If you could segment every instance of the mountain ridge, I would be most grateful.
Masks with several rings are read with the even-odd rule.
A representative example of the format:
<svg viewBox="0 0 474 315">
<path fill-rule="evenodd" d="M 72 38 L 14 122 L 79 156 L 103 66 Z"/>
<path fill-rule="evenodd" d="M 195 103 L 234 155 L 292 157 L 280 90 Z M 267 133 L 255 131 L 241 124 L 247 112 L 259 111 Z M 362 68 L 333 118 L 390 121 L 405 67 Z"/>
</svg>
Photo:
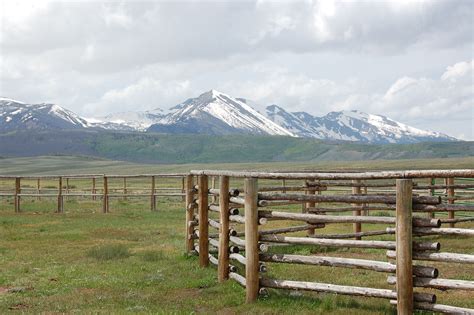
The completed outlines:
<svg viewBox="0 0 474 315">
<path fill-rule="evenodd" d="M 0 132 L 28 129 L 86 129 L 132 131 L 178 134 L 199 134 L 222 135 L 240 134 L 255 135 L 272 135 L 330 140 L 337 140 L 376 144 L 457 141 L 457 139 L 441 133 L 422 130 L 396 121 L 382 115 L 367 114 L 358 110 L 331 112 L 321 117 L 314 116 L 306 112 L 288 112 L 282 107 L 275 104 L 266 107 L 263 115 L 252 106 L 256 103 L 244 98 L 235 98 L 215 90 L 210 90 L 194 98 L 190 98 L 166 110 L 159 108 L 146 111 L 134 111 L 115 113 L 96 118 L 84 118 L 58 105 L 46 103 L 36 104 L 28 104 L 6 98 L 0 98 Z"/>
</svg>

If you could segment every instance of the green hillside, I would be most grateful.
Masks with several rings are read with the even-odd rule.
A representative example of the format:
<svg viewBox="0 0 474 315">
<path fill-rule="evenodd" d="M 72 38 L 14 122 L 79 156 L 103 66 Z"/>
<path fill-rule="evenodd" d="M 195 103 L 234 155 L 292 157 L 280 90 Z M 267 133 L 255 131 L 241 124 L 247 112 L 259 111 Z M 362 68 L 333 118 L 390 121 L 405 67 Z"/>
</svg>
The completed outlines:
<svg viewBox="0 0 474 315">
<path fill-rule="evenodd" d="M 79 131 L 63 131 L 59 132 L 43 131 L 21 131 L 0 135 L 0 157 L 17 157 L 55 155 L 78 155 L 145 163 L 202 163 L 300 161 L 329 161 L 389 159 L 446 158 L 474 156 L 474 142 L 456 142 L 379 145 L 358 144 L 345 142 L 324 142 L 320 140 L 271 136 L 251 136 L 233 135 L 229 136 L 185 135 L 113 132 Z"/>
</svg>

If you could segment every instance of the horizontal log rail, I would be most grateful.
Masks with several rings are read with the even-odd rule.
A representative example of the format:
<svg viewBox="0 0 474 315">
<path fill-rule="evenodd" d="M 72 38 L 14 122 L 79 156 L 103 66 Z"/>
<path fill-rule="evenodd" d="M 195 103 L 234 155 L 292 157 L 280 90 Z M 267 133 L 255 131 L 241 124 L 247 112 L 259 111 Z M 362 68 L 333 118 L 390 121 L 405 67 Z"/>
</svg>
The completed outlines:
<svg viewBox="0 0 474 315">
<path fill-rule="evenodd" d="M 415 277 L 413 283 L 415 287 L 432 288 L 442 290 L 465 290 L 474 291 L 474 281 L 443 279 L 438 278 L 436 279 L 419 277 Z M 396 277 L 392 276 L 387 276 L 387 283 L 392 285 L 396 284 Z"/>
<path fill-rule="evenodd" d="M 349 240 L 329 239 L 325 239 L 302 237 L 292 237 L 277 235 L 260 235 L 260 241 L 291 244 L 308 245 L 314 245 L 334 247 L 364 248 L 383 249 L 396 249 L 396 242 L 394 241 L 361 240 Z M 414 242 L 414 248 L 420 250 L 439 250 L 440 246 L 439 242 L 428 242 L 424 243 Z"/>
<path fill-rule="evenodd" d="M 336 257 L 316 256 L 293 255 L 287 254 L 278 254 L 264 253 L 260 255 L 260 260 L 265 262 L 284 263 L 289 263 L 324 266 L 349 268 L 369 270 L 378 272 L 395 273 L 396 269 L 396 265 L 388 262 L 370 260 L 343 258 Z M 420 277 L 436 278 L 439 273 L 437 269 L 432 267 L 418 266 L 414 266 L 413 270 L 413 274 Z"/>
<path fill-rule="evenodd" d="M 418 252 L 413 252 L 413 259 L 416 260 L 437 261 L 440 262 L 448 262 L 468 264 L 474 264 L 474 255 L 465 254 L 449 253 L 442 252 L 440 253 Z M 396 258 L 396 252 L 390 249 L 387 253 L 387 257 L 392 259 Z"/>
<path fill-rule="evenodd" d="M 329 215 L 323 215 L 300 213 L 296 213 L 265 210 L 259 210 L 259 217 L 270 219 L 280 219 L 301 221 L 321 223 L 361 223 L 384 224 L 396 224 L 396 218 L 394 217 L 363 216 L 347 216 L 337 215 L 333 216 Z M 416 226 L 440 227 L 441 223 L 440 219 L 433 219 L 413 217 L 413 225 Z"/>
<path fill-rule="evenodd" d="M 366 179 L 382 179 L 427 178 L 438 178 L 459 177 L 474 178 L 474 169 L 465 169 L 463 170 L 418 170 L 396 171 L 388 171 L 353 173 L 339 173 L 333 172 L 329 173 L 295 172 L 290 173 L 284 172 L 263 172 L 241 171 L 199 170 L 191 170 L 189 174 L 196 175 L 219 176 L 225 176 L 241 178 L 279 179 L 323 179 L 333 180 Z"/>
<path fill-rule="evenodd" d="M 396 197 L 392 195 L 306 195 L 300 194 L 266 193 L 259 193 L 258 196 L 261 201 L 276 200 L 284 200 L 306 202 L 316 202 L 353 203 L 363 204 L 370 203 L 375 203 L 396 204 Z M 413 196 L 413 203 L 415 204 L 436 205 L 441 203 L 441 196 Z"/>
<path fill-rule="evenodd" d="M 418 235 L 451 235 L 470 236 L 474 236 L 474 229 L 451 228 L 431 228 L 415 227 L 413 230 L 413 234 Z M 396 229 L 392 228 L 386 228 L 386 232 L 390 234 L 394 234 Z"/>
<path fill-rule="evenodd" d="M 425 310 L 429 311 L 449 314 L 456 315 L 470 315 L 474 314 L 474 309 L 465 308 L 453 306 L 434 303 L 420 302 L 414 302 L 414 305 L 415 309 L 421 310 Z M 397 306 L 397 301 L 390 300 L 390 304 Z"/>
<path fill-rule="evenodd" d="M 338 285 L 322 283 L 299 281 L 280 280 L 263 278 L 259 280 L 261 285 L 268 288 L 291 289 L 333 293 L 348 295 L 371 297 L 390 299 L 396 299 L 397 293 L 394 291 L 386 289 L 379 289 L 363 287 Z M 435 294 L 423 293 L 415 293 L 414 296 L 415 301 L 433 303 L 437 300 Z"/>
</svg>

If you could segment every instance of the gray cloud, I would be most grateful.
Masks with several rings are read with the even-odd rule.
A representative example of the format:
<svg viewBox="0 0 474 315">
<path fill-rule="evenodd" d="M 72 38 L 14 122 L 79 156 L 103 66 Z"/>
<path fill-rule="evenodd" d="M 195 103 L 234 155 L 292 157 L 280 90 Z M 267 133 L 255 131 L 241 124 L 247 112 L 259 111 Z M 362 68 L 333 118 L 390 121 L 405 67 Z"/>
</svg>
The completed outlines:
<svg viewBox="0 0 474 315">
<path fill-rule="evenodd" d="M 194 1 L 176 2 L 154 1 L 103 1 L 26 1 L 2 2 L 0 46 L 1 61 L 0 94 L 30 102 L 53 101 L 87 116 L 115 111 L 168 107 L 213 87 L 233 95 L 254 99 L 263 104 L 276 103 L 294 110 L 306 110 L 315 114 L 323 114 L 327 111 L 354 108 L 384 114 L 402 121 L 473 140 L 473 77 L 472 72 L 474 3 L 470 1 L 296 1 L 281 2 L 263 1 Z M 448 67 L 461 67 L 471 64 L 471 69 L 453 81 L 443 77 Z M 396 88 L 405 84 L 404 89 L 391 94 Z"/>
</svg>

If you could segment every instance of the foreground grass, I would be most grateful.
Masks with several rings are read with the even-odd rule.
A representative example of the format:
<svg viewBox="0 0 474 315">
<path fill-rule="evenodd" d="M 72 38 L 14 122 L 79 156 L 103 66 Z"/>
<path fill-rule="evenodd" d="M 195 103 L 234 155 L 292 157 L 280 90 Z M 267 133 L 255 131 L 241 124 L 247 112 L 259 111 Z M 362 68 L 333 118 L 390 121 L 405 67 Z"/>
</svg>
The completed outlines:
<svg viewBox="0 0 474 315">
<path fill-rule="evenodd" d="M 280 291 L 270 291 L 270 296 L 262 298 L 255 304 L 245 305 L 245 291 L 233 281 L 217 284 L 215 268 L 199 268 L 197 258 L 183 255 L 184 239 L 183 211 L 181 202 L 162 200 L 158 205 L 159 211 L 153 213 L 148 210 L 148 204 L 135 201 L 115 201 L 112 205 L 113 212 L 105 215 L 98 212 L 97 203 L 85 201 L 66 201 L 66 214 L 53 214 L 45 201 L 35 201 L 24 205 L 24 212 L 16 215 L 11 212 L 11 200 L 3 200 L 0 205 L 0 313 L 16 310 L 35 313 L 77 312 L 108 313 L 136 312 L 141 313 L 257 313 L 278 314 L 282 313 L 341 314 L 394 314 L 387 300 L 370 299 L 342 296 Z M 270 265 L 268 276 L 279 278 L 390 288 L 385 282 L 385 275 L 366 271 L 320 267 L 280 265 Z M 305 254 L 329 252 L 333 256 L 360 258 L 373 257 L 384 261 L 383 252 L 374 250 L 363 252 L 355 250 L 294 246 L 284 251 Z M 471 294 L 452 297 L 447 300 L 459 305 L 474 307 L 474 303 Z M 450 248 L 458 248 L 461 252 L 472 251 L 472 245 L 464 240 L 448 239 Z M 333 225 L 325 232 L 334 232 L 351 227 L 342 225 Z M 472 280 L 474 269 L 465 268 L 463 274 L 465 278 Z"/>
</svg>

